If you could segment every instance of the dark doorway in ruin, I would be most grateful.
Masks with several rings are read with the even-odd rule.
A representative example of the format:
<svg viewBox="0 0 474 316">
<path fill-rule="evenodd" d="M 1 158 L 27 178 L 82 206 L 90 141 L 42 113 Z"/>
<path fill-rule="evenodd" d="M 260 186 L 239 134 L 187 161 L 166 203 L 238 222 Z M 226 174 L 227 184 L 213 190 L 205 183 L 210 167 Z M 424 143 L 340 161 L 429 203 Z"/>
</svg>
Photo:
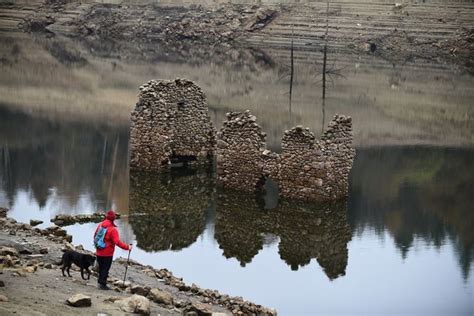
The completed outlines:
<svg viewBox="0 0 474 316">
<path fill-rule="evenodd" d="M 187 166 L 189 162 L 197 161 L 197 156 L 191 155 L 176 155 L 174 152 L 170 157 L 171 167 L 174 167 Z"/>
</svg>

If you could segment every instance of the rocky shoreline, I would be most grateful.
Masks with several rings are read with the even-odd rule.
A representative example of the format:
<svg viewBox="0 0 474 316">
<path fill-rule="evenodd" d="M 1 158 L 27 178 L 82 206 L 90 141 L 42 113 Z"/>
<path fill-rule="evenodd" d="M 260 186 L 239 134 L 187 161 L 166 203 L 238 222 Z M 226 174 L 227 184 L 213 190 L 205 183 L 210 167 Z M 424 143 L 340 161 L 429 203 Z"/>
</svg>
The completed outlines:
<svg viewBox="0 0 474 316">
<path fill-rule="evenodd" d="M 156 269 L 131 260 L 127 274 L 127 280 L 124 284 L 122 279 L 127 260 L 119 257 L 112 266 L 108 284 L 115 291 L 102 291 L 97 289 L 95 282 L 96 272 L 89 282 L 82 280 L 77 272 L 72 272 L 73 278 L 63 277 L 58 265 L 63 251 L 69 249 L 87 253 L 81 245 L 71 245 L 72 237 L 56 225 L 44 229 L 36 228 L 7 217 L 7 209 L 0 209 L 0 222 L 2 226 L 0 230 L 0 314 L 9 313 L 29 314 L 32 310 L 50 315 L 85 314 L 104 312 L 115 314 L 122 312 L 148 314 L 177 315 L 276 315 L 276 311 L 244 300 L 242 297 L 234 297 L 220 293 L 215 290 L 203 289 L 194 284 L 186 285 L 181 278 L 176 277 L 166 269 Z M 74 303 L 84 307 L 78 309 Z"/>
</svg>

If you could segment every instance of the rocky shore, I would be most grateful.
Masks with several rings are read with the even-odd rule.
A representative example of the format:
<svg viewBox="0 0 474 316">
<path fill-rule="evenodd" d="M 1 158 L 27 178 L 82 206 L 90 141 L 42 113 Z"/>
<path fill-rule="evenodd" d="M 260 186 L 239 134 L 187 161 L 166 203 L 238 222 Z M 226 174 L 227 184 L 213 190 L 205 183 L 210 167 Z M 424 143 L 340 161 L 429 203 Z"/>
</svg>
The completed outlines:
<svg viewBox="0 0 474 316">
<path fill-rule="evenodd" d="M 106 313 L 115 315 L 128 313 L 174 315 L 276 315 L 276 311 L 247 301 L 242 298 L 222 294 L 215 290 L 203 289 L 194 284 L 186 285 L 181 278 L 176 277 L 166 269 L 157 269 L 132 261 L 128 267 L 127 280 L 124 284 L 122 279 L 127 261 L 122 258 L 117 258 L 112 266 L 108 285 L 115 291 L 100 291 L 96 285 L 95 272 L 90 281 L 82 280 L 77 270 L 72 272 L 72 278 L 63 277 L 58 264 L 64 250 L 73 249 L 80 252 L 87 253 L 81 245 L 74 246 L 65 231 L 57 226 L 52 226 L 45 229 L 35 228 L 28 224 L 20 223 L 13 219 L 6 217 L 7 209 L 0 209 L 0 221 L 2 228 L 0 232 L 0 314 L 9 314 L 16 313 L 22 315 L 37 313 L 52 315 L 78 314 L 83 315 Z"/>
</svg>

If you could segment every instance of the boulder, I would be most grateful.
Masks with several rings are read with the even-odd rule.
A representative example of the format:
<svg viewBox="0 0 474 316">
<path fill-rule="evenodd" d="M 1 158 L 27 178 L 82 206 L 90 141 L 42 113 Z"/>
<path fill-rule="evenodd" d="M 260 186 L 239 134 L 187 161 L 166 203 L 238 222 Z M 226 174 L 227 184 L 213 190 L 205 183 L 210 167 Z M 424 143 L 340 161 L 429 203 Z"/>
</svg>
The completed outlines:
<svg viewBox="0 0 474 316">
<path fill-rule="evenodd" d="M 8 209 L 1 207 L 0 208 L 0 218 L 5 218 L 7 214 L 8 210 Z"/>
<path fill-rule="evenodd" d="M 83 294 L 82 293 L 78 293 L 74 295 L 67 299 L 67 304 L 74 307 L 87 307 L 91 306 L 91 297 Z"/>
<path fill-rule="evenodd" d="M 30 221 L 30 225 L 32 226 L 36 226 L 43 223 L 43 221 L 39 220 L 31 219 Z"/>
<path fill-rule="evenodd" d="M 10 267 L 14 266 L 14 263 L 12 257 L 9 255 L 4 256 L 0 257 L 0 263 L 1 263 L 6 267 Z"/>
<path fill-rule="evenodd" d="M 171 294 L 169 293 L 156 288 L 154 288 L 150 290 L 149 295 L 150 299 L 157 303 L 162 304 L 169 305 L 173 305 L 173 298 Z"/>
<path fill-rule="evenodd" d="M 29 273 L 33 273 L 37 270 L 37 266 L 26 266 L 28 267 L 24 267 L 23 270 L 25 272 Z"/>
<path fill-rule="evenodd" d="M 9 300 L 6 296 L 2 295 L 0 295 L 0 302 L 8 302 Z"/>
<path fill-rule="evenodd" d="M 147 296 L 149 292 L 149 288 L 144 287 L 139 285 L 133 285 L 131 288 L 131 293 L 133 294 L 137 294 L 143 296 Z"/>
<path fill-rule="evenodd" d="M 139 295 L 135 294 L 125 299 L 124 299 L 116 301 L 115 303 L 118 304 L 121 310 L 128 313 L 135 313 L 145 315 L 150 315 L 150 302 L 146 297 Z"/>
<path fill-rule="evenodd" d="M 124 289 L 130 286 L 132 284 L 128 281 L 125 281 L 125 282 L 121 280 L 118 280 L 114 282 L 114 285 L 120 288 Z"/>
<path fill-rule="evenodd" d="M 207 305 L 199 302 L 194 302 L 183 311 L 187 314 L 190 313 L 195 313 L 199 316 L 212 316 L 212 312 L 209 310 Z"/>
<path fill-rule="evenodd" d="M 4 256 L 8 255 L 18 257 L 19 255 L 18 251 L 15 248 L 2 246 L 1 248 L 0 246 L 0 255 Z"/>
</svg>

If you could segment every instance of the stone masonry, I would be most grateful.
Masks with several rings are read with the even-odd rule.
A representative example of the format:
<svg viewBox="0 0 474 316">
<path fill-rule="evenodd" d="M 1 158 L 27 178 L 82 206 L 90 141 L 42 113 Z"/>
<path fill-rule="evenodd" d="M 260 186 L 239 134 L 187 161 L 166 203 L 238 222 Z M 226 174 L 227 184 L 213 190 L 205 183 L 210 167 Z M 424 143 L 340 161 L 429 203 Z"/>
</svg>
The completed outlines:
<svg viewBox="0 0 474 316">
<path fill-rule="evenodd" d="M 268 177 L 276 182 L 282 197 L 305 200 L 326 201 L 343 199 L 348 193 L 348 178 L 355 155 L 352 132 L 352 118 L 336 114 L 319 141 L 308 128 L 297 126 L 285 132 L 282 139 L 282 152 L 278 154 L 266 149 L 266 135 L 258 124 L 255 116 L 248 111 L 227 113 L 227 118 L 217 136 L 209 116 L 206 99 L 202 90 L 191 81 L 181 79 L 171 80 L 152 80 L 140 87 L 139 100 L 132 114 L 130 145 L 131 156 L 130 163 L 131 170 L 152 171 L 167 169 L 172 162 L 179 162 L 203 164 L 209 163 L 216 153 L 216 163 L 217 179 L 223 187 L 241 191 L 252 192 L 262 187 Z"/>
<path fill-rule="evenodd" d="M 152 80 L 140 87 L 139 100 L 131 115 L 130 153 L 131 152 L 130 166 L 132 170 L 138 170 L 155 171 L 165 169 L 174 161 L 180 161 L 204 163 L 213 157 L 215 145 L 215 131 L 209 116 L 206 98 L 200 87 L 187 80 L 178 79 L 174 80 Z"/>
<path fill-rule="evenodd" d="M 282 196 L 292 198 L 323 201 L 338 200 L 348 196 L 348 178 L 355 155 L 355 150 L 352 144 L 352 118 L 336 115 L 330 123 L 320 140 L 315 140 L 315 136 L 306 128 L 299 126 L 285 132 L 282 141 L 282 152 L 279 156 L 268 152 L 263 153 L 267 162 L 265 166 L 265 173 L 278 184 Z"/>
<path fill-rule="evenodd" d="M 346 197 L 348 192 L 348 177 L 356 154 L 352 144 L 352 121 L 350 117 L 336 115 L 319 141 L 308 129 L 298 126 L 284 133 L 282 140 L 282 154 L 277 154 L 266 149 L 265 140 L 265 135 L 250 112 L 241 113 L 237 112 L 228 114 L 226 122 L 218 135 L 217 164 L 218 180 L 226 187 L 246 191 L 252 191 L 262 183 L 266 177 L 270 177 L 278 184 L 281 196 L 296 199 L 323 201 L 337 200 Z"/>
<path fill-rule="evenodd" d="M 244 191 L 254 191 L 261 183 L 263 172 L 263 160 L 262 153 L 266 147 L 265 139 L 266 135 L 261 128 L 256 122 L 256 118 L 248 110 L 244 112 L 237 112 L 227 113 L 227 121 L 224 122 L 221 130 L 218 134 L 217 149 L 217 158 L 216 162 L 218 179 L 223 186 Z"/>
</svg>

